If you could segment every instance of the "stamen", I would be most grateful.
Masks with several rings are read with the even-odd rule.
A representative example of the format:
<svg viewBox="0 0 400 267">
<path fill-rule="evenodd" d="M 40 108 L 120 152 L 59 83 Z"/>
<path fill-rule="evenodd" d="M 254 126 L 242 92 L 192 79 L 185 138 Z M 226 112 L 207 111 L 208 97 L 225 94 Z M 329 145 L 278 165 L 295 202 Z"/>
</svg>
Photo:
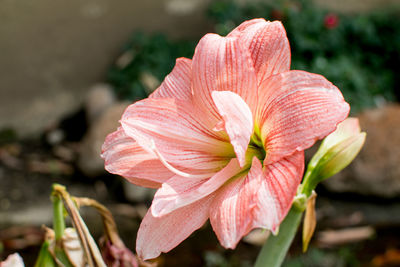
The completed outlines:
<svg viewBox="0 0 400 267">
<path fill-rule="evenodd" d="M 151 140 L 151 149 L 158 157 L 161 162 L 167 169 L 176 174 L 183 177 L 188 178 L 205 178 L 210 177 L 215 173 L 195 174 L 190 174 L 179 170 L 174 167 L 168 163 L 164 157 L 161 154 L 156 147 L 154 140 Z"/>
</svg>

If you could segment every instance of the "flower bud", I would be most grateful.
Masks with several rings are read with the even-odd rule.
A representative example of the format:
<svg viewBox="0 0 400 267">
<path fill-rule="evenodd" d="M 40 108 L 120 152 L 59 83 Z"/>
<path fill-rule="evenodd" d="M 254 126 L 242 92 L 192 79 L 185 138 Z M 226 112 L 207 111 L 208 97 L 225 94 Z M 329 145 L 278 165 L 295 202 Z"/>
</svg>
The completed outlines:
<svg viewBox="0 0 400 267">
<path fill-rule="evenodd" d="M 125 246 L 121 247 L 114 244 L 111 241 L 103 239 L 101 243 L 101 250 L 103 258 L 107 266 L 118 267 L 137 267 L 138 263 L 134 254 L 127 248 Z"/>
<path fill-rule="evenodd" d="M 330 149 L 321 160 L 319 163 L 322 167 L 319 172 L 321 180 L 328 178 L 339 172 L 352 162 L 361 149 L 365 141 L 366 133 L 362 132 L 343 141 Z"/>
<path fill-rule="evenodd" d="M 316 154 L 312 158 L 308 166 L 303 185 L 307 196 L 315 187 L 318 183 L 332 176 L 342 170 L 352 162 L 361 149 L 365 141 L 366 136 L 366 132 L 361 132 L 358 119 L 356 118 L 347 118 L 346 120 L 339 124 L 336 130 L 325 138 Z"/>
</svg>

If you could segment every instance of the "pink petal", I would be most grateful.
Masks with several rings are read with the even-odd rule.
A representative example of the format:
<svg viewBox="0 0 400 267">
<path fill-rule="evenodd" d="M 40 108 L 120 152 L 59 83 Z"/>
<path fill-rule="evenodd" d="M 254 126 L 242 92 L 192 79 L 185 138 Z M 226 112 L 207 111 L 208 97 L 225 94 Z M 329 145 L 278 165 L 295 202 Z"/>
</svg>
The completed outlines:
<svg viewBox="0 0 400 267">
<path fill-rule="evenodd" d="M 312 146 L 317 139 L 321 139 L 330 133 L 335 130 L 337 124 L 345 119 L 349 112 L 349 106 L 344 100 L 340 91 L 322 76 L 302 71 L 291 71 L 272 76 L 263 82 L 260 86 L 260 99 L 259 108 L 256 120 L 261 129 L 261 135 L 267 154 L 265 161 L 266 164 L 280 159 L 291 154 L 295 151 L 301 151 Z"/>
<path fill-rule="evenodd" d="M 162 182 L 164 182 L 174 175 L 174 174 L 164 167 L 157 157 L 147 152 L 140 147 L 135 140 L 125 134 L 124 130 L 121 128 L 116 131 L 108 135 L 102 148 L 102 156 L 105 160 L 105 169 L 111 173 L 120 175 L 128 179 L 130 182 L 141 186 L 155 188 L 160 187 Z"/>
<path fill-rule="evenodd" d="M 186 58 L 177 58 L 175 66 L 172 71 L 164 80 L 160 87 L 153 92 L 149 97 L 152 98 L 174 98 L 184 100 L 190 100 L 192 96 L 191 89 L 191 60 Z"/>
<path fill-rule="evenodd" d="M 338 130 L 339 132 L 346 136 L 350 136 L 361 132 L 361 129 L 359 123 L 359 118 L 349 117 L 348 118 L 338 125 Z"/>
<path fill-rule="evenodd" d="M 154 258 L 158 256 L 163 252 L 167 252 L 174 248 L 196 230 L 200 228 L 208 219 L 208 213 L 210 204 L 214 197 L 214 193 L 198 201 L 183 207 L 161 217 L 154 217 L 150 209 L 142 221 L 138 233 L 136 244 L 136 249 L 139 256 L 140 257 L 145 260 Z"/>
<path fill-rule="evenodd" d="M 338 125 L 336 130 L 325 138 L 323 142 L 325 149 L 326 150 L 343 141 L 348 138 L 358 135 L 361 131 L 361 130 L 358 119 L 349 117 L 348 118 L 339 124 Z"/>
<path fill-rule="evenodd" d="M 261 168 L 261 164 L 256 165 L 252 164 L 252 169 L 254 168 L 255 177 L 261 180 L 259 184 L 257 200 L 257 206 L 254 210 L 254 215 L 253 228 L 262 228 L 271 230 L 274 232 L 286 216 L 291 206 L 304 172 L 304 152 L 295 152 L 295 153 L 274 163 L 265 166 L 263 170 Z M 260 175 L 260 170 L 262 170 L 262 175 Z"/>
<path fill-rule="evenodd" d="M 230 143 L 215 138 L 214 132 L 202 126 L 198 119 L 202 114 L 197 112 L 189 102 L 168 98 L 160 99 L 150 98 L 135 103 L 127 108 L 121 120 L 121 124 L 127 135 L 135 139 L 143 148 L 151 153 L 154 152 L 153 143 L 165 160 L 177 168 L 185 168 L 194 170 L 217 171 L 227 164 L 233 153 Z"/>
<path fill-rule="evenodd" d="M 253 210 L 256 206 L 257 191 L 260 186 L 255 179 L 252 178 L 252 169 L 248 174 L 237 177 L 224 186 L 218 191 L 216 192 L 216 196 L 210 208 L 210 222 L 222 246 L 229 248 L 234 249 L 241 238 L 248 233 L 251 229 L 253 218 Z"/>
<path fill-rule="evenodd" d="M 190 204 L 198 200 L 207 196 L 212 193 L 225 183 L 228 180 L 240 172 L 240 167 L 236 158 L 234 157 L 226 167 L 210 178 L 204 179 L 188 179 L 178 176 L 174 176 L 162 185 L 155 195 L 152 205 L 152 214 L 156 217 L 162 216 L 171 212 L 179 208 Z"/>
<path fill-rule="evenodd" d="M 214 127 L 219 118 L 218 112 L 211 97 L 212 91 L 231 91 L 242 97 L 251 108 L 255 106 L 256 96 L 256 78 L 255 73 L 249 52 L 242 44 L 238 38 L 230 38 L 224 37 L 214 34 L 206 34 L 200 41 L 195 51 L 192 63 L 192 81 L 194 100 L 197 105 L 202 108 L 205 114 L 204 118 L 208 123 L 208 127 Z"/>
<path fill-rule="evenodd" d="M 240 25 L 227 36 L 236 36 L 242 40 L 242 41 L 249 50 L 254 64 L 255 72 L 256 70 L 258 84 L 269 76 L 283 72 L 289 71 L 291 56 L 289 44 L 286 34 L 286 32 L 281 22 L 278 21 L 270 22 L 263 19 L 254 19 L 245 22 Z"/>
<path fill-rule="evenodd" d="M 229 91 L 213 91 L 212 96 L 216 107 L 224 122 L 225 130 L 230 137 L 230 141 L 233 146 L 241 167 L 243 167 L 245 163 L 245 155 L 253 130 L 253 119 L 251 111 L 249 107 L 239 95 Z"/>
<path fill-rule="evenodd" d="M 210 222 L 222 246 L 229 248 L 234 249 L 241 238 L 254 228 L 263 228 L 275 231 L 287 213 L 291 205 L 302 177 L 304 166 L 303 152 L 297 152 L 291 156 L 273 164 L 267 166 L 263 169 L 260 160 L 254 157 L 250 171 L 245 177 L 240 177 L 226 185 L 220 190 L 216 192 L 216 196 L 210 208 Z"/>
</svg>

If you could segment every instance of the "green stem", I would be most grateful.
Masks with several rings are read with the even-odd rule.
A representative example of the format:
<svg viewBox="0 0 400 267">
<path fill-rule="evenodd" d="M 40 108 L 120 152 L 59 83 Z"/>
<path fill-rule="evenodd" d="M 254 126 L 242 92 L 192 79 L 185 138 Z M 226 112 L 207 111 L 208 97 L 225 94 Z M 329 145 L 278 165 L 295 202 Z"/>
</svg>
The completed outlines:
<svg viewBox="0 0 400 267">
<path fill-rule="evenodd" d="M 56 242 L 60 241 L 64 233 L 65 228 L 65 224 L 63 210 L 63 203 L 61 199 L 58 195 L 54 195 L 52 196 L 53 206 L 53 226 L 55 234 L 55 238 Z"/>
<path fill-rule="evenodd" d="M 316 181 L 316 178 L 314 177 L 316 172 L 314 170 L 315 168 L 309 166 L 304 176 L 302 184 L 300 186 L 299 194 L 305 194 L 307 198 L 311 196 L 312 190 L 314 190 L 317 185 L 319 181 Z"/>
<path fill-rule="evenodd" d="M 55 243 L 54 252 L 56 260 L 57 260 L 63 264 L 62 266 L 69 267 L 73 267 L 64 250 L 62 242 L 62 238 L 64 235 L 65 228 L 64 211 L 64 205 L 62 197 L 59 193 L 60 188 L 65 190 L 64 186 L 57 184 L 53 184 L 52 200 L 53 204 L 53 225 L 55 237 Z"/>
<path fill-rule="evenodd" d="M 280 226 L 279 234 L 275 236 L 270 236 L 262 248 L 255 263 L 255 267 L 279 267 L 284 260 L 288 250 L 294 238 L 301 220 L 302 215 L 302 211 L 297 210 L 295 207 L 292 207 L 290 211 Z"/>
</svg>

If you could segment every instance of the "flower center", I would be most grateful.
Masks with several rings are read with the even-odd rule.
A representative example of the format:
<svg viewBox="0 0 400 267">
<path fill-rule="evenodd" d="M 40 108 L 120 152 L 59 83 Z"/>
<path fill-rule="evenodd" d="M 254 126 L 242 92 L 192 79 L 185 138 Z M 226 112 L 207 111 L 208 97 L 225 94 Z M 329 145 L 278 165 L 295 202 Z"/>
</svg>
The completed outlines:
<svg viewBox="0 0 400 267">
<path fill-rule="evenodd" d="M 260 132 L 258 128 L 259 127 L 255 127 L 253 134 L 251 137 L 250 142 L 248 148 L 246 152 L 246 162 L 248 162 L 251 164 L 253 157 L 255 156 L 262 162 L 263 162 L 266 156 L 266 151 L 264 147 L 262 140 L 261 142 Z"/>
</svg>

